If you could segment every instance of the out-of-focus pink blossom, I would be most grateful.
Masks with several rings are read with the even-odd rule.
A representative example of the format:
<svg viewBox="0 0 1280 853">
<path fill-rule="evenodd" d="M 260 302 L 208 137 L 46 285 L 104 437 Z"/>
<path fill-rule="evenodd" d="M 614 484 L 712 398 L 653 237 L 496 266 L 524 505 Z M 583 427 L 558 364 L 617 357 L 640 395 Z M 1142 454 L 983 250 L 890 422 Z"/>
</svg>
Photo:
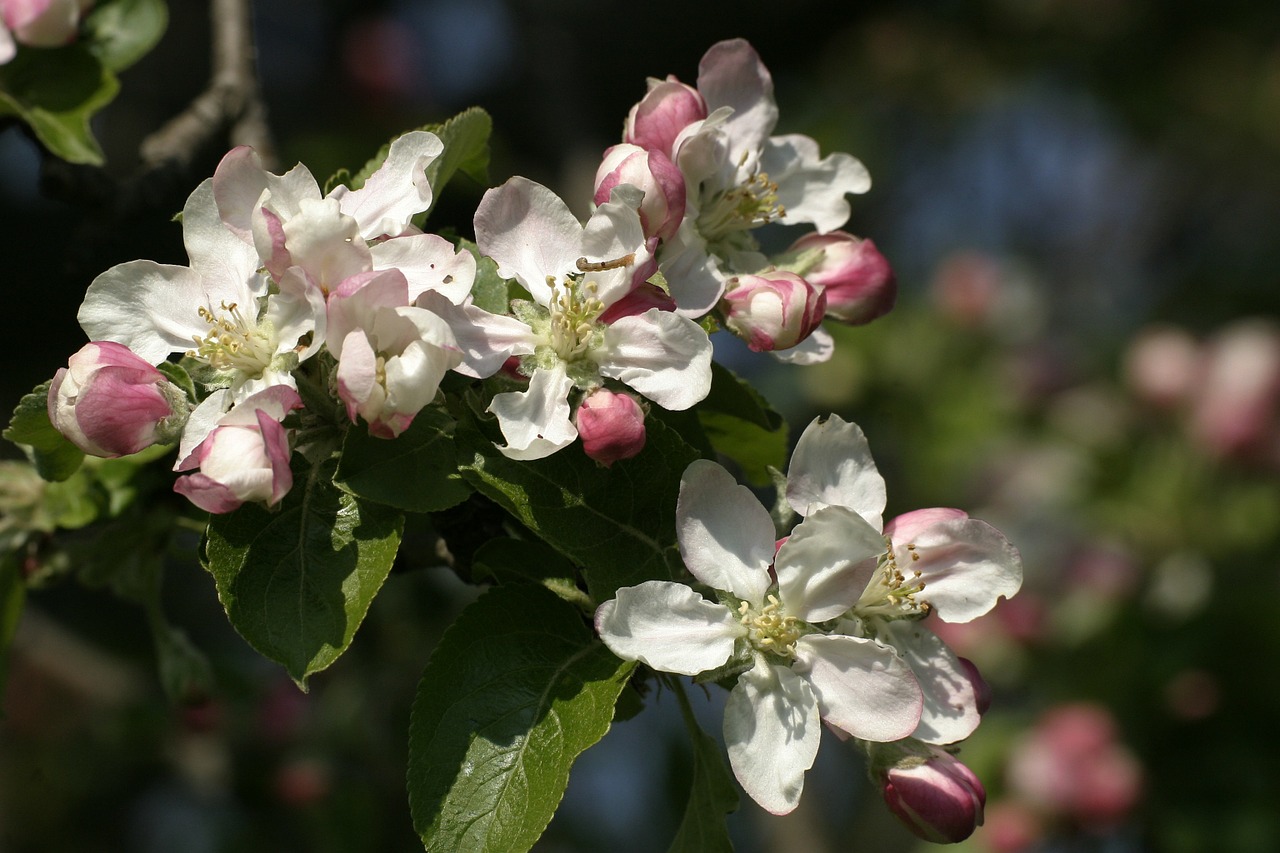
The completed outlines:
<svg viewBox="0 0 1280 853">
<path fill-rule="evenodd" d="M 157 443 L 175 440 L 190 410 L 184 393 L 170 383 L 160 371 L 121 344 L 105 341 L 88 343 L 69 359 L 68 367 L 58 370 L 50 387 L 48 405 L 49 420 L 69 440 L 86 453 L 101 457 L 114 457 L 131 454 Z"/>
<path fill-rule="evenodd" d="M 1118 741 L 1114 720 L 1103 707 L 1081 703 L 1060 706 L 1047 712 L 1030 732 L 1016 745 L 1007 769 L 1008 784 L 1025 801 L 1048 813 L 1070 818 L 1085 825 L 1108 826 L 1124 819 L 1138 803 L 1142 790 L 1142 770 L 1133 754 Z"/>
<path fill-rule="evenodd" d="M 745 340 L 752 351 L 770 351 L 788 349 L 809 337 L 821 322 L 825 311 L 826 299 L 823 291 L 796 274 L 773 269 L 757 275 L 742 275 L 729 279 L 721 304 L 727 327 Z"/>
<path fill-rule="evenodd" d="M 824 290 L 826 301 L 826 316 L 845 323 L 856 325 L 865 324 L 891 311 L 896 299 L 896 279 L 888 262 L 870 239 L 862 239 L 841 230 L 825 234 L 812 233 L 800 238 L 790 248 L 789 253 L 802 253 L 819 249 L 823 254 L 821 260 L 804 271 L 804 279 Z"/>
<path fill-rule="evenodd" d="M 1155 326 L 1142 330 L 1130 343 L 1124 358 L 1123 370 L 1126 382 L 1138 397 L 1145 402 L 1163 408 L 1172 408 L 1187 402 L 1198 383 L 1200 372 L 1200 358 L 1199 345 L 1189 333 L 1172 326 Z"/>
<path fill-rule="evenodd" d="M 630 458 L 640 453 L 645 444 L 646 435 L 643 410 L 633 396 L 600 388 L 588 395 L 579 406 L 575 415 L 575 424 L 586 455 L 608 467 L 618 460 Z"/>
<path fill-rule="evenodd" d="M 939 264 L 931 284 L 931 295 L 941 311 L 949 318 L 962 326 L 975 327 L 985 324 L 993 315 L 1002 287 L 1002 272 L 999 262 L 991 256 L 977 252 L 961 252 L 950 255 Z"/>
<path fill-rule="evenodd" d="M 81 15 L 93 6 L 91 0 L 0 0 L 0 64 L 6 63 L 12 59 L 16 51 L 16 43 L 33 47 L 56 47 L 64 45 L 74 40 Z"/>
<path fill-rule="evenodd" d="M 1023 803 L 1009 799 L 990 803 L 985 810 L 985 821 L 979 836 L 974 840 L 979 840 L 994 853 L 1021 853 L 1028 850 L 1042 838 L 1044 830 L 1037 815 Z"/>
<path fill-rule="evenodd" d="M 1280 329 L 1267 321 L 1249 320 L 1229 326 L 1206 345 L 1203 372 L 1193 404 L 1191 434 L 1212 453 L 1219 456 L 1248 456 L 1265 449 L 1274 440 L 1277 424 L 1277 410 L 1280 406 Z"/>
<path fill-rule="evenodd" d="M 966 839 L 983 823 L 986 794 L 982 783 L 971 770 L 948 752 L 936 747 L 920 744 L 886 767 L 876 768 L 884 799 L 891 812 L 916 836 L 934 843 L 955 843 Z"/>
</svg>

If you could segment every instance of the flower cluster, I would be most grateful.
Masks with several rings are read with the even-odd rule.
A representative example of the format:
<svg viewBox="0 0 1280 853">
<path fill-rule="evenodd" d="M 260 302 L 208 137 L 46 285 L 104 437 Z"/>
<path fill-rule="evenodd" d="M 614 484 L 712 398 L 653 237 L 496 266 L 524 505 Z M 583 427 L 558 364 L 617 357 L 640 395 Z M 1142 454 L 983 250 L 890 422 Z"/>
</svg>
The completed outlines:
<svg viewBox="0 0 1280 853">
<path fill-rule="evenodd" d="M 851 215 L 846 195 L 868 191 L 871 179 L 861 163 L 844 152 L 821 157 L 816 141 L 803 135 L 771 135 L 778 120 L 771 76 L 752 47 L 742 39 L 718 42 L 702 58 L 695 88 L 672 77 L 650 80 L 647 95 L 631 109 L 624 126 L 624 142 L 607 150 L 596 176 L 596 202 L 606 201 L 616 185 L 630 183 L 645 191 L 641 214 L 645 236 L 656 243 L 655 255 L 670 297 L 681 314 L 695 318 L 713 312 L 754 351 L 771 351 L 788 362 L 809 363 L 826 360 L 831 355 L 831 338 L 820 326 L 824 316 L 843 323 L 863 324 L 889 311 L 895 301 L 896 287 L 891 269 L 872 242 L 838 230 Z M 763 254 L 753 232 L 772 223 L 813 225 L 815 230 L 772 259 Z"/>
<path fill-rule="evenodd" d="M 731 765 L 746 792 L 771 813 L 794 809 L 817 750 L 821 721 L 846 737 L 879 744 L 911 739 L 915 750 L 900 746 L 879 770 L 888 780 L 903 755 L 959 742 L 974 732 L 984 708 L 984 688 L 976 670 L 921 624 L 930 612 L 949 622 L 970 622 L 1019 589 L 1023 575 L 1017 550 L 994 528 L 955 509 L 925 509 L 882 522 L 886 491 L 860 428 L 835 416 L 813 422 L 801 436 L 787 472 L 785 500 L 804 519 L 778 544 L 770 513 L 722 467 L 706 460 L 693 463 L 682 478 L 677 507 L 677 531 L 684 565 L 716 601 L 681 583 L 654 581 L 620 589 L 596 611 L 596 625 L 602 639 L 617 655 L 668 673 L 736 678 L 725 712 L 724 733 Z M 971 810 L 970 830 L 982 814 Z"/>
</svg>

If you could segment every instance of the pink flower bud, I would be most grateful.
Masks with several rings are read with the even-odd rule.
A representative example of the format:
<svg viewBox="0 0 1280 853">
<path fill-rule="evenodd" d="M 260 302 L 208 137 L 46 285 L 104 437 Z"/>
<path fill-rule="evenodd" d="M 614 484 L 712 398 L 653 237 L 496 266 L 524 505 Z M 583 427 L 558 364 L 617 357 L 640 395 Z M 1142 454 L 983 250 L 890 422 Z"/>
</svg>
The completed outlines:
<svg viewBox="0 0 1280 853">
<path fill-rule="evenodd" d="M 607 466 L 618 460 L 630 458 L 640 453 L 645 444 L 644 412 L 634 398 L 627 394 L 618 394 L 602 388 L 595 391 L 583 400 L 575 415 L 576 426 L 587 456 Z"/>
<path fill-rule="evenodd" d="M 0 17 L 19 43 L 37 47 L 57 47 L 74 41 L 83 5 L 87 10 L 89 3 L 79 3 L 75 0 L 0 0 Z"/>
<path fill-rule="evenodd" d="M 86 453 L 101 457 L 115 457 L 135 453 L 156 443 L 174 440 L 190 410 L 184 393 L 170 383 L 162 373 L 121 344 L 103 341 L 88 344 L 70 358 L 67 368 L 59 369 L 51 385 L 48 400 L 48 415 L 55 428 Z"/>
<path fill-rule="evenodd" d="M 824 253 L 820 261 L 805 272 L 805 278 L 812 284 L 824 289 L 827 302 L 826 315 L 841 322 L 857 325 L 864 324 L 885 314 L 892 309 L 896 300 L 896 278 L 888 262 L 870 239 L 862 239 L 845 232 L 837 231 L 824 234 L 812 233 L 797 240 L 788 251 L 797 253 L 820 249 Z"/>
<path fill-rule="evenodd" d="M 979 715 L 985 715 L 990 707 L 992 699 L 992 692 L 990 686 L 974 663 L 966 657 L 956 657 L 974 689 L 976 705 Z"/>
<path fill-rule="evenodd" d="M 890 810 L 912 833 L 925 840 L 935 843 L 956 843 L 970 836 L 983 821 L 986 792 L 980 781 L 970 769 L 950 754 L 938 748 L 920 744 L 903 748 L 903 756 L 889 766 L 878 771 L 883 797 Z"/>
<path fill-rule="evenodd" d="M 212 513 L 228 513 L 246 502 L 260 501 L 272 505 L 278 503 L 292 487 L 288 435 L 281 422 L 287 413 L 303 405 L 296 390 L 284 385 L 274 385 L 256 393 L 222 416 L 217 425 L 186 459 L 179 463 L 177 470 L 189 470 L 198 466 L 200 471 L 179 478 L 174 485 L 175 491 L 186 496 L 198 507 Z"/>
<path fill-rule="evenodd" d="M 620 184 L 630 184 L 643 191 L 644 196 L 639 213 L 645 236 L 668 239 L 674 235 L 684 216 L 686 200 L 686 189 L 683 175 L 665 153 L 657 150 L 648 151 L 636 145 L 622 144 L 607 149 L 596 176 L 596 190 L 594 201 L 598 205 L 608 202 L 613 189 Z"/>
<path fill-rule="evenodd" d="M 675 139 L 688 125 L 706 118 L 708 114 L 706 103 L 697 90 L 671 77 L 667 80 L 653 83 L 645 97 L 632 108 L 624 125 L 624 142 L 636 145 L 648 150 L 660 152 L 672 158 Z"/>
<path fill-rule="evenodd" d="M 728 280 L 720 306 L 725 315 L 725 325 L 736 334 L 745 339 L 752 351 L 771 351 L 791 348 L 807 338 L 820 324 L 826 308 L 826 299 L 822 290 L 794 273 L 774 269 L 758 275 L 741 275 Z"/>
</svg>

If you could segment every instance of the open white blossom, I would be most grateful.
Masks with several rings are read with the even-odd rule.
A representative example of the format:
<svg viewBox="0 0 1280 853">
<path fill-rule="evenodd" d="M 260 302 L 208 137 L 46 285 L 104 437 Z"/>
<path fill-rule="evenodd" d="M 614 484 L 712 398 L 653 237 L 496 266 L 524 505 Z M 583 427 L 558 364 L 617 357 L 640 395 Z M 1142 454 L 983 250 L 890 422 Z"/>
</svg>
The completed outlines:
<svg viewBox="0 0 1280 853">
<path fill-rule="evenodd" d="M 677 508 L 677 531 L 684 562 L 696 579 L 714 590 L 719 601 L 710 601 L 683 584 L 655 580 L 621 590 L 597 609 L 596 628 L 605 644 L 623 659 L 637 660 L 664 672 L 694 675 L 734 664 L 742 671 L 725 707 L 724 734 L 732 769 L 746 792 L 769 812 L 789 813 L 799 801 L 805 774 L 815 758 L 823 722 L 862 740 L 889 741 L 904 738 L 917 728 L 922 706 L 921 692 L 910 669 L 893 650 L 873 639 L 843 633 L 824 623 L 849 610 L 860 592 L 850 575 L 884 548 L 879 532 L 857 513 L 839 506 L 825 507 L 802 522 L 775 553 L 774 524 L 764 507 L 717 464 L 702 459 L 689 466 L 682 478 Z"/>
</svg>

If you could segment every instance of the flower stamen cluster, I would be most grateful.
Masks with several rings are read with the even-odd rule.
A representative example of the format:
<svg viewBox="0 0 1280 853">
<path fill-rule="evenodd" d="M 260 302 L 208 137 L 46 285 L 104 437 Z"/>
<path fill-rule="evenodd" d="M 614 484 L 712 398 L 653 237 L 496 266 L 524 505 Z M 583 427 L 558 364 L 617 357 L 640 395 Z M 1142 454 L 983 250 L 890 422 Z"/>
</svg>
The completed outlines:
<svg viewBox="0 0 1280 853">
<path fill-rule="evenodd" d="M 198 308 L 199 317 L 210 326 L 210 332 L 205 336 L 192 335 L 196 348 L 186 354 L 204 361 L 216 370 L 238 370 L 250 375 L 260 375 L 271 363 L 275 354 L 274 340 L 265 328 L 248 318 L 235 302 L 228 303 L 223 301 L 220 306 L 222 314 L 216 314 L 204 305 Z"/>
<path fill-rule="evenodd" d="M 764 172 L 755 172 L 743 183 L 732 187 L 719 194 L 705 206 L 698 216 L 697 227 L 709 244 L 713 244 L 736 232 L 745 232 L 784 218 L 786 214 L 785 208 L 779 201 L 779 185 Z"/>
<path fill-rule="evenodd" d="M 892 541 L 886 536 L 887 550 L 879 558 L 876 571 L 852 612 L 861 618 L 877 618 L 883 620 L 910 619 L 924 619 L 932 608 L 928 602 L 917 597 L 926 589 L 921 572 L 913 569 L 909 577 L 899 565 Z M 913 543 L 904 547 L 913 563 L 921 559 Z"/>
<path fill-rule="evenodd" d="M 755 649 L 762 652 L 781 655 L 789 659 L 794 659 L 797 653 L 796 643 L 803 634 L 796 616 L 785 614 L 777 596 L 771 594 L 767 596 L 767 603 L 757 610 L 752 608 L 749 602 L 743 600 L 738 607 L 739 621 L 748 631 L 746 638 Z"/>
<path fill-rule="evenodd" d="M 575 277 L 565 277 L 561 285 L 548 276 L 548 284 L 552 291 L 548 306 L 550 321 L 548 339 L 551 347 L 562 361 L 569 363 L 582 359 L 590 349 L 598 327 L 597 319 L 606 307 L 596 295 L 597 285 L 594 280 L 579 284 Z"/>
</svg>

